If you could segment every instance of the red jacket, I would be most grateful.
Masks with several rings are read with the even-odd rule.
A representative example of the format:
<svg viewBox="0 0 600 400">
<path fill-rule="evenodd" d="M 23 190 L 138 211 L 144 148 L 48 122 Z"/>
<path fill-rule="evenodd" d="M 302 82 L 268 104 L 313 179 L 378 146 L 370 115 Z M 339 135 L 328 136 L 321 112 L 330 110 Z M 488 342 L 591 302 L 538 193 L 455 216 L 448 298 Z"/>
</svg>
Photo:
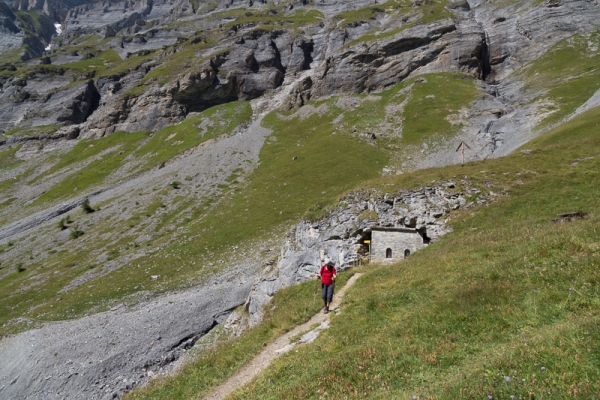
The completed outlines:
<svg viewBox="0 0 600 400">
<path fill-rule="evenodd" d="M 333 279 L 333 275 L 337 274 L 336 270 L 334 266 L 331 266 L 331 270 L 328 270 L 327 266 L 323 265 L 320 270 L 320 274 L 322 282 L 325 285 L 330 285 L 334 283 Z"/>
</svg>

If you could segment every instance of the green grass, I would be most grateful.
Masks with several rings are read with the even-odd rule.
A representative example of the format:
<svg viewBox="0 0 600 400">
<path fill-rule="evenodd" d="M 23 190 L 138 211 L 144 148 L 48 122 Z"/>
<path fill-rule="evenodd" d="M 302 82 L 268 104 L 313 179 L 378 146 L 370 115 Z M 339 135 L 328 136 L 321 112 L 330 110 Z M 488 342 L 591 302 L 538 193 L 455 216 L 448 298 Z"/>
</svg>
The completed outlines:
<svg viewBox="0 0 600 400">
<path fill-rule="evenodd" d="M 415 173 L 398 179 L 384 178 L 378 183 L 387 189 L 433 178 L 447 179 L 457 175 L 509 189 L 511 194 L 494 205 L 478 210 L 474 217 L 462 212 L 452 225 L 456 231 L 396 266 L 371 268 L 348 294 L 343 314 L 332 321 L 332 326 L 315 344 L 284 356 L 251 384 L 232 398 L 320 398 L 326 391 L 331 398 L 449 398 L 485 398 L 489 393 L 495 398 L 596 398 L 600 380 L 599 317 L 600 301 L 598 264 L 600 260 L 599 219 L 600 204 L 596 189 L 600 183 L 600 138 L 595 134 L 598 108 L 526 145 L 535 151 L 530 155 L 517 154 L 501 159 Z M 582 209 L 591 213 L 589 219 L 565 224 L 550 222 L 557 213 Z M 571 167 L 573 160 L 595 156 Z"/>
<path fill-rule="evenodd" d="M 424 75 L 418 78 L 410 78 L 380 93 L 367 96 L 359 96 L 363 101 L 361 106 L 351 112 L 346 112 L 341 122 L 338 126 L 340 130 L 353 130 L 355 127 L 358 133 L 369 132 L 381 132 L 382 136 L 376 142 L 391 153 L 394 164 L 398 163 L 420 150 L 421 143 L 428 143 L 430 149 L 456 135 L 461 128 L 460 124 L 451 124 L 448 120 L 449 115 L 458 114 L 461 108 L 466 107 L 475 100 L 479 92 L 472 78 L 461 74 L 443 73 Z M 407 99 L 403 111 L 397 107 Z M 425 78 L 426 82 L 421 82 L 421 78 Z M 401 135 L 398 127 L 402 127 Z M 407 88 L 412 84 L 412 88 Z"/>
<path fill-rule="evenodd" d="M 7 130 L 4 134 L 8 136 L 17 136 L 15 137 L 23 136 L 46 135 L 50 135 L 54 133 L 59 127 L 58 125 L 45 125 L 41 126 L 38 126 L 26 128 L 22 128 L 18 127 Z"/>
<path fill-rule="evenodd" d="M 8 169 L 14 167 L 21 162 L 15 157 L 16 152 L 19 150 L 20 146 L 15 146 L 0 152 L 0 171 Z"/>
<path fill-rule="evenodd" d="M 366 22 L 371 19 L 375 18 L 377 14 L 390 13 L 395 11 L 412 7 L 412 3 L 410 1 L 400 0 L 391 0 L 382 4 L 346 11 L 340 13 L 334 16 L 334 20 L 338 21 L 338 25 L 343 27 L 358 22 Z"/>
<path fill-rule="evenodd" d="M 207 264 L 228 251 L 232 245 L 242 245 L 263 238 L 281 234 L 300 218 L 314 204 L 335 199 L 342 193 L 359 183 L 378 176 L 381 166 L 385 165 L 388 158 L 385 152 L 348 135 L 335 133 L 334 119 L 338 112 L 333 110 L 324 116 L 315 115 L 301 122 L 298 118 L 287 121 L 279 118 L 276 112 L 266 116 L 264 123 L 273 129 L 275 141 L 269 141 L 261 151 L 259 167 L 248 178 L 243 191 L 233 183 L 223 195 L 228 197 L 215 208 L 213 199 L 206 199 L 205 204 L 190 205 L 191 217 L 181 220 L 186 204 L 184 200 L 177 208 L 163 216 L 161 226 L 176 223 L 178 228 L 185 229 L 185 240 L 177 240 L 105 276 L 90 280 L 86 285 L 62 294 L 62 301 L 47 295 L 45 304 L 31 312 L 30 318 L 59 319 L 105 307 L 116 299 L 122 299 L 141 290 L 158 292 L 199 282 L 215 270 Z M 146 285 L 148 275 L 161 275 L 161 280 Z M 156 246 L 165 242 L 164 230 L 152 245 Z M 144 219 L 140 217 L 123 223 L 135 225 Z M 364 164 L 353 162 L 357 158 L 363 160 Z M 94 233 L 86 228 L 86 236 Z M 126 229 L 120 223 L 116 229 Z"/>
<path fill-rule="evenodd" d="M 264 320 L 257 328 L 247 331 L 236 340 L 222 340 L 216 347 L 201 353 L 198 359 L 186 366 L 178 376 L 154 381 L 144 389 L 127 394 L 123 399 L 172 399 L 199 398 L 211 389 L 224 381 L 264 349 L 265 345 L 298 325 L 307 321 L 322 308 L 319 290 L 316 281 L 310 281 L 277 292 L 267 307 Z M 349 271 L 340 273 L 336 285 L 339 288 L 343 287 L 354 272 Z"/>
<path fill-rule="evenodd" d="M 525 70 L 526 90 L 539 91 L 544 93 L 536 99 L 546 99 L 553 103 L 546 107 L 546 111 L 554 111 L 540 123 L 542 127 L 550 125 L 559 121 L 574 111 L 595 93 L 600 87 L 600 32 L 587 35 L 576 35 L 557 44 L 542 57 L 528 65 Z"/>
<path fill-rule="evenodd" d="M 156 166 L 182 152 L 202 142 L 220 135 L 230 132 L 240 124 L 247 123 L 252 115 L 252 111 L 249 103 L 239 101 L 213 107 L 185 120 L 179 124 L 165 128 L 153 135 L 151 139 L 136 151 L 136 157 L 142 157 L 146 156 L 143 168 Z M 206 133 L 198 127 L 203 121 L 206 125 Z"/>
<path fill-rule="evenodd" d="M 404 118 L 403 140 L 404 144 L 415 144 L 433 136 L 439 134 L 446 137 L 457 133 L 461 127 L 451 125 L 446 118 L 450 114 L 458 113 L 462 107 L 467 107 L 477 96 L 478 92 L 472 79 L 463 75 L 455 74 L 437 74 L 433 75 L 424 75 L 428 83 L 418 83 L 414 85 L 412 92 L 413 99 L 405 107 Z"/>
<path fill-rule="evenodd" d="M 259 377 L 231 397 L 240 399 L 366 398 L 487 398 L 488 394 L 496 398 L 597 398 L 600 381 L 600 349 L 597 342 L 600 338 L 600 272 L 600 200 L 596 194 L 600 183 L 600 138 L 597 134 L 598 109 L 594 109 L 527 144 L 532 154 L 517 153 L 504 158 L 429 170 L 366 182 L 358 187 L 373 187 L 390 192 L 400 188 L 410 188 L 433 180 L 464 179 L 495 191 L 507 190 L 509 194 L 490 206 L 457 212 L 453 217 L 454 232 L 412 256 L 409 260 L 389 267 L 372 266 L 361 269 L 365 274 L 346 295 L 343 311 L 315 343 L 280 357 Z M 206 352 L 174 378 L 158 381 L 147 388 L 129 395 L 131 399 L 198 398 L 225 380 L 259 351 L 262 345 L 280 333 L 268 317 L 261 325 L 239 338 Z M 305 306 L 310 294 L 311 281 L 287 290 L 294 295 L 285 301 L 276 300 L 276 312 L 285 315 Z M 589 211 L 589 219 L 562 224 L 550 222 L 559 213 L 576 210 Z M 260 334 L 269 330 L 274 336 Z"/>
<path fill-rule="evenodd" d="M 384 39 L 395 35 L 405 30 L 418 24 L 427 24 L 435 22 L 445 18 L 452 18 L 451 12 L 446 9 L 448 2 L 444 0 L 431 2 L 427 1 L 420 5 L 416 6 L 410 1 L 398 0 L 392 0 L 383 4 L 342 12 L 333 18 L 338 21 L 338 25 L 345 26 L 361 22 L 366 22 L 371 19 L 375 19 L 378 14 L 390 14 L 394 13 L 407 16 L 419 13 L 419 18 L 403 24 L 401 26 L 385 31 L 374 30 L 344 45 L 344 47 L 349 47 L 361 43 Z"/>
<path fill-rule="evenodd" d="M 42 195 L 32 204 L 33 206 L 59 199 L 71 197 L 80 193 L 85 193 L 88 189 L 101 183 L 113 172 L 123 164 L 126 157 L 136 149 L 140 141 L 148 136 L 148 132 L 131 133 L 127 132 L 116 132 L 111 135 L 99 140 L 85 139 L 80 142 L 47 173 L 49 174 L 76 163 L 86 161 L 91 158 L 97 158 L 68 176 Z M 41 175 L 37 180 L 42 179 Z"/>
<path fill-rule="evenodd" d="M 251 12 L 244 9 L 237 9 L 215 14 L 215 17 L 220 18 L 228 17 L 235 18 L 234 20 L 226 23 L 223 27 L 229 28 L 235 25 L 247 25 L 251 24 L 258 25 L 264 28 L 268 26 L 275 26 L 296 29 L 302 26 L 318 23 L 324 19 L 323 14 L 317 10 L 301 10 L 285 15 L 281 12 L 277 14 L 273 15 L 266 12 Z"/>
<path fill-rule="evenodd" d="M 247 102 L 233 102 L 211 108 L 181 122 L 180 124 L 165 128 L 157 133 L 143 132 L 132 133 L 124 132 L 116 132 L 99 140 L 87 139 L 81 140 L 73 149 L 51 168 L 30 183 L 34 183 L 56 172 L 85 163 L 83 167 L 79 167 L 76 172 L 70 174 L 37 199 L 32 205 L 37 205 L 73 196 L 77 193 L 84 193 L 89 189 L 105 181 L 108 176 L 124 164 L 126 158 L 133 154 L 139 162 L 135 172 L 140 172 L 159 165 L 177 155 L 209 139 L 231 131 L 240 124 L 248 121 L 251 116 L 251 108 Z M 206 132 L 202 131 L 197 125 L 208 119 Z"/>
</svg>

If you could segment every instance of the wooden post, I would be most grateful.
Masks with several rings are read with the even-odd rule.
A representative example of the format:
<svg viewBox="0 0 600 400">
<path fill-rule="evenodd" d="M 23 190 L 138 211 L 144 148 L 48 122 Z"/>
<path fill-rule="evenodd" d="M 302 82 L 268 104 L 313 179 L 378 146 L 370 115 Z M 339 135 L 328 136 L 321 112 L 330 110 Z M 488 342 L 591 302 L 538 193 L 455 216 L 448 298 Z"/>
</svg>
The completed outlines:
<svg viewBox="0 0 600 400">
<path fill-rule="evenodd" d="M 471 148 L 463 141 L 462 140 L 456 151 L 457 153 L 459 150 L 463 150 L 461 151 L 462 155 L 462 162 L 461 166 L 465 167 L 464 166 L 464 163 L 465 147 L 469 149 Z"/>
</svg>

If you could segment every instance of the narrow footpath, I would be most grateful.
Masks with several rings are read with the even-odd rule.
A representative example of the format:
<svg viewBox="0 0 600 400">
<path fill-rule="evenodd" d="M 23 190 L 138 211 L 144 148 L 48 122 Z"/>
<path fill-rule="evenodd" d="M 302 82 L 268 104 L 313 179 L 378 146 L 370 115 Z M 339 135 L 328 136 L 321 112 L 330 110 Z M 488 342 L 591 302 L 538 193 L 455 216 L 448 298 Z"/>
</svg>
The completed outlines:
<svg viewBox="0 0 600 400">
<path fill-rule="evenodd" d="M 297 344 L 310 343 L 317 337 L 320 331 L 329 327 L 329 319 L 332 312 L 338 313 L 341 302 L 347 289 L 351 287 L 362 274 L 356 272 L 347 282 L 334 296 L 330 309 L 331 313 L 325 314 L 321 311 L 304 324 L 298 326 L 281 336 L 265 347 L 263 351 L 220 386 L 216 388 L 213 392 L 204 397 L 203 400 L 220 400 L 225 398 L 239 388 L 250 382 L 253 378 L 257 376 L 269 366 L 274 359 L 287 352 L 293 349 Z M 298 342 L 292 343 L 291 339 L 297 336 L 304 332 L 308 332 L 302 336 Z M 310 328 L 316 325 L 320 325 L 309 332 Z"/>
</svg>

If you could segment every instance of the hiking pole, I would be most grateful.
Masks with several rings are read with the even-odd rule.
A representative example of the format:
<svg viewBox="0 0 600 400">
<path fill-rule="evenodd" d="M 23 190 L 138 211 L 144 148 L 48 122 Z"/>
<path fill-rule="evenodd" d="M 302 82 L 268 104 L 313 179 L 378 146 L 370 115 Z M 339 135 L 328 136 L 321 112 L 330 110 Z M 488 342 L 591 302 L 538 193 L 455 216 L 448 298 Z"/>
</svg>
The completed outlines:
<svg viewBox="0 0 600 400">
<path fill-rule="evenodd" d="M 318 278 L 317 281 L 316 279 L 317 283 L 316 289 L 317 289 L 314 294 L 313 299 L 313 307 L 314 307 L 316 300 L 316 296 L 318 292 Z"/>
</svg>

